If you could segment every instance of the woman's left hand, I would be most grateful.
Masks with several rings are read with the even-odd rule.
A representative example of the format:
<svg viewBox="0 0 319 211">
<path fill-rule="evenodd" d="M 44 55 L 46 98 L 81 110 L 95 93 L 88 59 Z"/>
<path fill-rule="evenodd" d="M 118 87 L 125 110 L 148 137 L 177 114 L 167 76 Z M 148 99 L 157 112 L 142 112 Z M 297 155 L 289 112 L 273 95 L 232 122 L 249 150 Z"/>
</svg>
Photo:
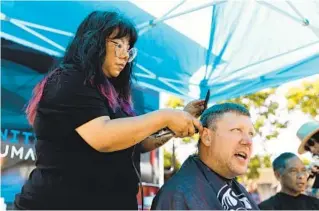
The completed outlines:
<svg viewBox="0 0 319 211">
<path fill-rule="evenodd" d="M 205 108 L 204 106 L 205 102 L 204 100 L 196 100 L 189 102 L 184 108 L 183 110 L 189 113 L 193 116 L 197 118 L 201 115 Z"/>
</svg>

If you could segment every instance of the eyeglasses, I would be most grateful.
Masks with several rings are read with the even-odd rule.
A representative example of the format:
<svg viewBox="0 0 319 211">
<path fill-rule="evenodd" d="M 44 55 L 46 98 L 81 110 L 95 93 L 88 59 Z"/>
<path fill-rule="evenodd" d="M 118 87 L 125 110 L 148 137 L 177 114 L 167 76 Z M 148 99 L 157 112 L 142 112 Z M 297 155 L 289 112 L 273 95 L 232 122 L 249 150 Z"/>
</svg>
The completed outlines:
<svg viewBox="0 0 319 211">
<path fill-rule="evenodd" d="M 121 57 L 122 56 L 126 54 L 124 53 L 127 53 L 129 57 L 128 56 L 128 61 L 129 63 L 133 61 L 137 54 L 137 50 L 138 49 L 134 48 L 129 49 L 129 47 L 124 47 L 124 45 L 119 43 L 112 40 L 107 40 L 108 42 L 112 42 L 115 46 L 115 54 L 117 57 Z"/>
<path fill-rule="evenodd" d="M 307 175 L 309 173 L 307 169 L 305 168 L 301 170 L 300 171 L 296 169 L 291 169 L 287 172 L 290 174 L 295 176 L 298 175 Z"/>
<path fill-rule="evenodd" d="M 304 147 L 306 151 L 310 151 L 310 147 L 314 146 L 316 141 L 314 138 L 310 138 L 307 143 L 306 143 Z"/>
</svg>

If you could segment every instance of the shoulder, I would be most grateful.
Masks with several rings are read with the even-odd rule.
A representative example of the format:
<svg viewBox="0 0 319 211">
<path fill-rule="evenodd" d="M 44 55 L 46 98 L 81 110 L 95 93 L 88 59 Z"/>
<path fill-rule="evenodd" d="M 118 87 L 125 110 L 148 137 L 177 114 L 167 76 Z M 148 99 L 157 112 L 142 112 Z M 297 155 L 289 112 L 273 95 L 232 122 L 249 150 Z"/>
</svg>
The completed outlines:
<svg viewBox="0 0 319 211">
<path fill-rule="evenodd" d="M 273 196 L 265 200 L 259 204 L 258 203 L 258 207 L 262 210 L 267 210 L 271 209 L 271 210 L 275 209 L 275 205 L 277 196 L 276 194 L 275 196 Z"/>
<path fill-rule="evenodd" d="M 46 88 L 51 89 L 49 88 L 54 88 L 58 89 L 63 88 L 71 88 L 71 90 L 75 90 L 76 87 L 85 86 L 85 75 L 83 71 L 79 71 L 74 69 L 68 70 L 61 69 L 57 69 L 48 74 L 47 79 Z"/>
<path fill-rule="evenodd" d="M 186 196 L 195 192 L 196 184 L 198 185 L 201 181 L 197 181 L 196 174 L 194 171 L 191 175 L 186 167 L 182 166 L 180 170 L 167 181 L 165 183 L 161 188 L 158 195 L 170 199 L 181 197 L 188 197 Z"/>
<path fill-rule="evenodd" d="M 305 194 L 302 195 L 304 200 L 306 200 L 310 203 L 318 204 L 319 206 L 319 199 L 312 196 L 304 195 Z"/>
<path fill-rule="evenodd" d="M 166 182 L 156 195 L 152 203 L 152 207 L 151 208 L 152 210 L 156 210 L 161 209 L 159 210 L 180 209 L 185 209 L 186 207 L 184 206 L 186 203 L 183 191 L 170 183 Z"/>
<path fill-rule="evenodd" d="M 197 184 L 201 182 L 201 180 L 197 179 L 200 177 L 197 177 L 197 169 L 195 169 L 190 165 L 185 165 L 183 164 L 181 168 L 176 172 L 176 174 L 169 179 L 166 184 L 167 189 L 178 191 L 190 191 L 194 189 L 195 188 L 195 184 Z"/>
<path fill-rule="evenodd" d="M 307 205 L 307 209 L 312 210 L 319 210 L 319 199 L 315 197 L 303 194 L 302 193 L 301 201 L 304 201 Z"/>
<path fill-rule="evenodd" d="M 43 94 L 46 101 L 50 101 L 53 100 L 59 102 L 59 101 L 63 102 L 67 102 L 70 100 L 74 100 L 78 99 L 81 101 L 86 98 L 89 97 L 97 98 L 101 98 L 101 96 L 96 88 L 90 85 L 86 80 L 84 72 L 71 69 L 73 70 L 57 70 L 51 73 L 47 77 L 47 81 L 44 90 Z"/>
</svg>

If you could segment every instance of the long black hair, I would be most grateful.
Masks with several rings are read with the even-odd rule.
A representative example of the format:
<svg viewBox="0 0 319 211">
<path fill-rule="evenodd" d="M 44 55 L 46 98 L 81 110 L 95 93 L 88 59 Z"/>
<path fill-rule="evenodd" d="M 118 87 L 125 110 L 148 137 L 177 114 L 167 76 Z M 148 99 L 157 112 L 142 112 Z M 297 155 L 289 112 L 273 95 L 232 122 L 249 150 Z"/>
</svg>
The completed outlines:
<svg viewBox="0 0 319 211">
<path fill-rule="evenodd" d="M 58 70 L 73 69 L 84 71 L 86 78 L 85 82 L 97 87 L 101 94 L 107 98 L 110 106 L 114 111 L 118 108 L 120 108 L 129 115 L 134 115 L 131 98 L 132 69 L 133 63 L 127 63 L 125 67 L 118 77 L 114 78 L 107 78 L 103 72 L 102 68 L 106 53 L 106 40 L 114 32 L 118 33 L 112 38 L 116 39 L 118 38 L 129 37 L 129 44 L 132 49 L 137 40 L 138 34 L 134 24 L 126 17 L 118 12 L 112 11 L 94 11 L 87 16 L 82 22 L 78 28 L 76 33 L 65 52 L 64 56 L 58 65 L 58 67 L 39 83 L 33 90 L 33 96 L 28 105 L 26 111 L 29 122 L 32 126 L 35 117 L 37 105 L 41 98 L 44 86 L 49 76 Z"/>
</svg>

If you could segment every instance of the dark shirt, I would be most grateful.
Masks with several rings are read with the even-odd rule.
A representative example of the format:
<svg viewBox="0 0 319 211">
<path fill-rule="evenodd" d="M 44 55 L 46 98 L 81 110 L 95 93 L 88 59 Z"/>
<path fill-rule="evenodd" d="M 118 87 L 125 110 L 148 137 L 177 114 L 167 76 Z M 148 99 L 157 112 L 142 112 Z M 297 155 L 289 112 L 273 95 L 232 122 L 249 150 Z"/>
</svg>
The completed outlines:
<svg viewBox="0 0 319 211">
<path fill-rule="evenodd" d="M 37 138 L 36 149 L 36 167 L 23 187 L 21 193 L 16 195 L 15 206 L 21 209 L 110 209 L 137 209 L 137 203 L 136 196 L 138 188 L 138 178 L 133 165 L 139 170 L 140 153 L 138 147 L 132 147 L 119 151 L 107 153 L 98 152 L 85 142 L 74 129 L 89 121 L 101 116 L 108 116 L 113 119 L 129 116 L 120 110 L 113 112 L 104 96 L 99 93 L 97 89 L 84 83 L 84 75 L 82 71 L 68 70 L 60 71 L 49 78 L 38 106 L 34 129 Z"/>
<path fill-rule="evenodd" d="M 280 192 L 259 204 L 259 208 L 262 210 L 319 210 L 319 199 L 309 196 L 302 194 L 301 194 L 297 196 L 293 196 Z"/>
<path fill-rule="evenodd" d="M 312 188 L 319 188 L 319 174 L 317 174 Z"/>
</svg>

